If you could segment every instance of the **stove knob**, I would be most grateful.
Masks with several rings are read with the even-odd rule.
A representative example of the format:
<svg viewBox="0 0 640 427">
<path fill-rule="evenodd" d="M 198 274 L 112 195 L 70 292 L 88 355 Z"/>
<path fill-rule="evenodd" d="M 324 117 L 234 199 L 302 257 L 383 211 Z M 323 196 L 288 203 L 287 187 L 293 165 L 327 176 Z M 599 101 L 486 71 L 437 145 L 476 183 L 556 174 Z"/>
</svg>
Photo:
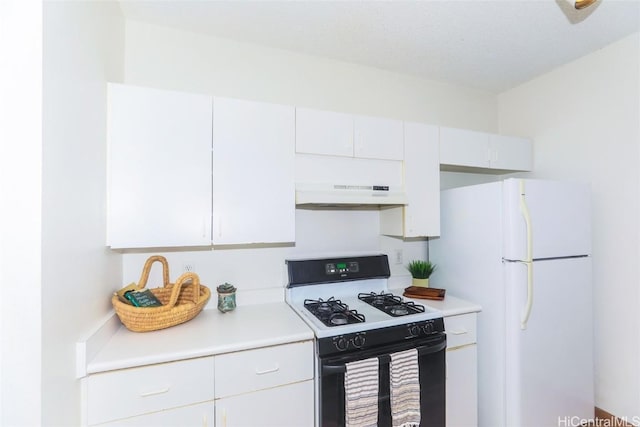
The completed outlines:
<svg viewBox="0 0 640 427">
<path fill-rule="evenodd" d="M 429 334 L 433 333 L 433 329 L 434 329 L 433 323 L 426 323 L 423 328 L 425 333 L 428 334 Z"/>
<path fill-rule="evenodd" d="M 360 348 L 364 345 L 365 341 L 365 337 L 364 334 L 357 334 L 353 339 L 353 344 L 356 348 Z"/>
<path fill-rule="evenodd" d="M 418 325 L 411 325 L 409 328 L 409 332 L 412 337 L 418 336 L 420 333 L 420 329 Z"/>
<path fill-rule="evenodd" d="M 344 337 L 340 337 L 336 339 L 334 339 L 334 344 L 336 348 L 340 351 L 344 351 L 347 350 L 348 346 L 348 342 Z"/>
</svg>

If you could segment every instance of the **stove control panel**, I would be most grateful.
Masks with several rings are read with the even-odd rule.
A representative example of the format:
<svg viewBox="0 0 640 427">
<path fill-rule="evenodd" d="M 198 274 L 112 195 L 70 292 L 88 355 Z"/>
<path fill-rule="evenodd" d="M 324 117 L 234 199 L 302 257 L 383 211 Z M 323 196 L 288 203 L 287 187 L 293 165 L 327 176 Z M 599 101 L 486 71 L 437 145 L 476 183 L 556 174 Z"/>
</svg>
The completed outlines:
<svg viewBox="0 0 640 427">
<path fill-rule="evenodd" d="M 351 261 L 347 262 L 341 262 L 329 263 L 325 264 L 325 271 L 327 275 L 331 275 L 347 273 L 355 273 L 359 272 L 359 263 L 355 261 Z"/>
<path fill-rule="evenodd" d="M 330 337 L 319 338 L 317 341 L 317 348 L 318 356 L 323 357 L 340 354 L 389 346 L 395 344 L 404 343 L 411 340 L 429 340 L 440 336 L 444 336 L 444 325 L 443 318 L 435 318 L 382 328 L 366 330 L 352 333 L 340 334 Z"/>
<path fill-rule="evenodd" d="M 334 258 L 306 259 L 307 260 L 286 260 L 289 281 L 287 285 L 288 288 L 302 286 L 358 280 L 388 278 L 390 275 L 390 269 L 387 255 L 372 255 L 368 256 L 361 256 Z"/>
</svg>

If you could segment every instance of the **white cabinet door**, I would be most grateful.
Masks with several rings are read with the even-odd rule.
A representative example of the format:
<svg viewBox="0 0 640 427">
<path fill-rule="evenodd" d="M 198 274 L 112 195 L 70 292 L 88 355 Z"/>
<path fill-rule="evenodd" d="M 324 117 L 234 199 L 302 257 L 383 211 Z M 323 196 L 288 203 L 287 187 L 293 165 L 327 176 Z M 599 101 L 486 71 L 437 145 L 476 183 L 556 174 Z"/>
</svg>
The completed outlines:
<svg viewBox="0 0 640 427">
<path fill-rule="evenodd" d="M 459 129 L 440 127 L 440 164 L 446 167 L 461 168 L 474 168 L 483 169 L 488 172 L 492 170 L 499 171 L 531 171 L 533 166 L 532 157 L 532 144 L 530 139 Z"/>
<path fill-rule="evenodd" d="M 108 84 L 108 209 L 107 244 L 114 248 L 159 247 L 208 245 L 211 241 L 211 178 L 212 98 L 208 96 L 152 89 L 118 84 Z"/>
<path fill-rule="evenodd" d="M 314 425 L 314 387 L 312 379 L 292 384 L 216 400 L 216 427 L 310 427 Z"/>
<path fill-rule="evenodd" d="M 364 158 L 390 160 L 404 160 L 404 148 L 403 125 L 402 121 L 366 116 L 354 116 L 354 156 L 358 158 Z"/>
<path fill-rule="evenodd" d="M 406 237 L 415 237 L 438 236 L 440 232 L 440 183 L 439 160 L 439 127 L 418 123 L 404 122 L 404 186 L 408 201 L 407 206 L 382 209 L 380 213 L 381 234 Z"/>
<path fill-rule="evenodd" d="M 532 147 L 531 140 L 524 138 L 490 134 L 489 138 L 491 158 L 490 164 L 492 168 L 519 171 L 531 171 L 533 167 L 532 156 Z"/>
<path fill-rule="evenodd" d="M 474 344 L 447 350 L 446 355 L 447 368 L 446 391 L 446 423 L 447 427 L 472 427 L 477 426 L 477 346 Z"/>
<path fill-rule="evenodd" d="M 405 237 L 415 237 L 436 236 L 440 235 L 440 187 L 438 127 L 424 124 L 405 122 L 405 190 L 410 203 L 405 208 Z"/>
<path fill-rule="evenodd" d="M 354 131 L 353 116 L 342 113 L 302 108 L 296 108 L 296 120 L 295 124 L 296 134 L 296 152 L 300 153 L 328 155 L 351 157 L 354 155 L 353 146 L 353 136 Z"/>
<path fill-rule="evenodd" d="M 214 98 L 213 149 L 213 244 L 275 243 L 295 241 L 295 193 L 294 178 L 295 172 L 294 107 L 223 98 Z"/>
<path fill-rule="evenodd" d="M 215 422 L 214 411 L 214 403 L 212 401 L 199 404 L 161 411 L 102 424 L 99 426 L 110 427 L 209 427 L 213 427 Z"/>
<path fill-rule="evenodd" d="M 440 164 L 447 165 L 486 168 L 490 167 L 489 158 L 489 134 L 470 130 L 440 127 Z"/>
<path fill-rule="evenodd" d="M 447 427 L 466 427 L 477 426 L 477 415 L 478 411 L 477 402 L 477 327 L 476 322 L 477 316 L 474 312 L 460 315 L 444 317 L 445 329 L 447 336 L 447 345 L 446 360 L 447 364 L 446 401 Z"/>
<path fill-rule="evenodd" d="M 313 154 L 387 160 L 402 160 L 404 152 L 403 145 L 403 126 L 401 121 L 382 118 L 303 108 L 296 108 L 296 153 Z"/>
</svg>

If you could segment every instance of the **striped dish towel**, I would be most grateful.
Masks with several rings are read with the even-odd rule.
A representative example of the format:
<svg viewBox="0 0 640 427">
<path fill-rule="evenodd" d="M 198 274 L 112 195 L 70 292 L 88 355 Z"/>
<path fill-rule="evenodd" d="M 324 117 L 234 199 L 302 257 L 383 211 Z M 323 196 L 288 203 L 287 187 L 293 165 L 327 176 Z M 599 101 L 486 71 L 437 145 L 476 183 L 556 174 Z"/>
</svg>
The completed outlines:
<svg viewBox="0 0 640 427">
<path fill-rule="evenodd" d="M 347 363 L 344 381 L 345 391 L 345 415 L 346 427 L 376 427 L 378 422 L 378 375 L 379 363 L 377 358 L 370 358 L 364 360 Z"/>
<path fill-rule="evenodd" d="M 420 425 L 421 418 L 420 407 L 420 390 L 418 356 L 417 349 L 411 349 L 406 351 L 391 354 L 390 371 L 391 388 L 390 393 L 391 402 L 392 422 L 392 427 L 416 427 Z"/>
</svg>

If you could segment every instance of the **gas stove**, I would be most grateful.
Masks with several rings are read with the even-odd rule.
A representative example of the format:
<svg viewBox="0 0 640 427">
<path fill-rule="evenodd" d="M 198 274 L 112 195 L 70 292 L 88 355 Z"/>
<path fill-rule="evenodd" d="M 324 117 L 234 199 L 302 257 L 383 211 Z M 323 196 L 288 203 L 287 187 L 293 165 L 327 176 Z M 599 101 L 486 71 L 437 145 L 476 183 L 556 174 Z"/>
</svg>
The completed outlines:
<svg viewBox="0 0 640 427">
<path fill-rule="evenodd" d="M 316 337 L 321 338 L 391 327 L 401 325 L 412 325 L 422 321 L 438 318 L 442 316 L 440 312 L 425 305 L 414 303 L 390 292 L 387 285 L 387 280 L 390 274 L 387 255 L 374 255 L 372 256 L 294 260 L 287 260 L 289 280 L 286 295 L 287 302 L 314 331 Z"/>
<path fill-rule="evenodd" d="M 415 361 L 420 385 L 418 398 L 412 400 L 419 403 L 423 425 L 445 427 L 445 362 L 446 338 L 442 314 L 428 306 L 406 300 L 390 292 L 387 285 L 390 272 L 387 255 L 297 260 L 287 260 L 288 279 L 286 301 L 311 328 L 315 334 L 316 376 L 316 426 L 346 426 L 347 415 L 354 417 L 353 409 L 346 408 L 347 394 L 347 372 L 352 363 L 363 361 L 377 367 L 378 390 L 377 401 L 377 425 L 383 427 L 392 426 L 391 380 L 392 360 L 398 353 Z"/>
</svg>

